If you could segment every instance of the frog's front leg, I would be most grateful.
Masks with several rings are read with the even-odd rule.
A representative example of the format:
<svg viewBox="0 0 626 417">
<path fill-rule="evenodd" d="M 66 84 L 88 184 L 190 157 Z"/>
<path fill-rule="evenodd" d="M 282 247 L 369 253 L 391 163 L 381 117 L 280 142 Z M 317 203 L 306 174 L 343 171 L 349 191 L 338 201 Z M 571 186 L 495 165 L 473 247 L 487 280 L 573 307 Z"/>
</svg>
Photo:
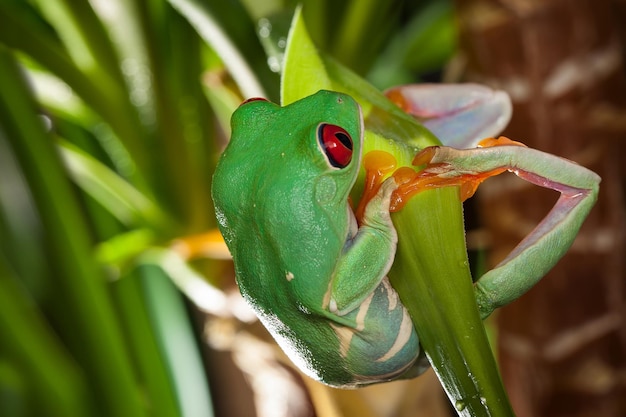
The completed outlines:
<svg viewBox="0 0 626 417">
<path fill-rule="evenodd" d="M 506 138 L 483 140 L 480 148 L 461 150 L 443 146 L 426 148 L 415 157 L 413 164 L 427 167 L 414 178 L 398 188 L 398 195 L 410 195 L 412 190 L 455 185 L 460 186 L 463 200 L 470 197 L 481 182 L 486 178 L 509 170 L 528 182 L 557 191 L 561 194 L 554 207 L 530 234 L 523 239 L 505 259 L 475 282 L 476 297 L 481 315 L 484 319 L 498 307 L 508 304 L 522 295 L 538 282 L 557 262 L 571 246 L 578 231 L 597 198 L 600 180 L 597 174 L 571 161 L 530 148 Z"/>
<path fill-rule="evenodd" d="M 418 339 L 408 312 L 401 302 L 398 295 L 389 282 L 386 275 L 392 264 L 396 249 L 397 237 L 389 212 L 391 194 L 397 187 L 394 178 L 388 178 L 367 203 L 357 232 L 349 238 L 336 268 L 325 306 L 335 318 L 332 327 L 340 341 L 340 353 L 355 380 L 356 385 L 366 384 L 392 379 L 407 371 L 416 361 L 419 351 Z M 411 375 L 417 374 L 424 369 L 416 369 Z"/>
</svg>

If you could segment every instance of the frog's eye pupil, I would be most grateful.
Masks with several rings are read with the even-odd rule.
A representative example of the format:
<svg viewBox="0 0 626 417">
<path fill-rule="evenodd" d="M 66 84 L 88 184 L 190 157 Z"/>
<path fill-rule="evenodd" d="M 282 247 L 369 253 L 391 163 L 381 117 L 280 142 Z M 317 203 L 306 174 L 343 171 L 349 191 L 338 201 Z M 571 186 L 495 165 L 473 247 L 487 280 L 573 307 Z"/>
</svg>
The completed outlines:
<svg viewBox="0 0 626 417">
<path fill-rule="evenodd" d="M 318 138 L 321 148 L 325 154 L 330 165 L 336 168 L 345 168 L 351 162 L 353 151 L 353 142 L 348 132 L 344 129 L 336 125 L 328 124 L 320 124 L 318 128 Z"/>
</svg>

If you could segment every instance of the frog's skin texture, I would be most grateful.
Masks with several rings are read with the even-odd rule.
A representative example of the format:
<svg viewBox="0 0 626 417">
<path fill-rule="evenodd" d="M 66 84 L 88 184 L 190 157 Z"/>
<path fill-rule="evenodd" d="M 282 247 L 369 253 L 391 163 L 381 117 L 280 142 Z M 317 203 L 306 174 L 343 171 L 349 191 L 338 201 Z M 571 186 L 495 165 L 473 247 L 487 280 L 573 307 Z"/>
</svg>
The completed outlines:
<svg viewBox="0 0 626 417">
<path fill-rule="evenodd" d="M 262 322 L 293 362 L 309 376 L 332 386 L 353 387 L 418 374 L 423 366 L 418 359 L 419 343 L 410 316 L 386 277 L 395 255 L 397 236 L 389 214 L 390 196 L 397 186 L 393 178 L 387 179 L 368 203 L 358 227 L 347 198 L 357 177 L 361 158 L 363 122 L 359 106 L 351 97 L 340 93 L 322 91 L 284 107 L 262 100 L 247 101 L 232 116 L 232 137 L 216 168 L 212 190 L 219 226 L 234 260 L 237 282 L 244 297 L 254 309 Z"/>
</svg>

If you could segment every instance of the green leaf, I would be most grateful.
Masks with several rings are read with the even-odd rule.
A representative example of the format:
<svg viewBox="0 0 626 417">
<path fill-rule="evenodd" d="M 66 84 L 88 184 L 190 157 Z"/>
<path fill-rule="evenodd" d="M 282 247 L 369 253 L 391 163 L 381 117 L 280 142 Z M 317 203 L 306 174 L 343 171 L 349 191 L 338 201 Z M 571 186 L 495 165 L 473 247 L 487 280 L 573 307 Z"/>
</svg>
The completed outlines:
<svg viewBox="0 0 626 417">
<path fill-rule="evenodd" d="M 161 256 L 157 251 L 147 252 L 138 266 L 137 273 L 141 278 L 141 285 L 145 295 L 147 310 L 154 327 L 159 345 L 169 370 L 171 381 L 174 386 L 179 405 L 183 416 L 213 416 L 212 405 L 208 383 L 194 331 L 189 321 L 183 298 L 166 272 L 157 262 L 167 262 L 167 256 Z"/>
<path fill-rule="evenodd" d="M 452 1 L 429 1 L 411 19 L 407 24 L 398 30 L 393 38 L 387 44 L 384 50 L 377 57 L 367 76 L 372 83 L 381 88 L 388 88 L 399 84 L 414 83 L 417 77 L 441 69 L 452 57 L 456 50 L 456 29 Z"/>
<path fill-rule="evenodd" d="M 95 399 L 103 415 L 124 415 L 143 416 L 144 412 L 134 381 L 130 363 L 103 276 L 92 255 L 92 247 L 85 222 L 52 142 L 36 113 L 36 107 L 19 69 L 11 54 L 4 48 L 0 48 L 0 129 L 4 131 L 22 169 L 31 192 L 45 232 L 42 237 L 46 251 L 50 283 L 46 284 L 54 293 L 45 298 L 45 307 L 67 347 L 88 378 L 92 393 L 97 393 Z"/>
<path fill-rule="evenodd" d="M 333 85 L 328 75 L 321 57 L 312 42 L 305 26 L 302 22 L 302 7 L 297 7 L 294 17 L 294 21 L 289 32 L 281 81 L 281 105 L 285 106 L 295 101 L 313 94 L 320 90 L 331 90 Z"/>
<path fill-rule="evenodd" d="M 462 210 L 457 188 L 445 188 L 421 193 L 414 197 L 404 209 L 391 217 L 397 229 L 399 242 L 395 260 L 389 275 L 392 284 L 411 313 L 421 344 L 451 401 L 461 416 L 513 416 L 478 310 L 468 265 L 464 234 Z"/>
<path fill-rule="evenodd" d="M 129 343 L 129 350 L 133 358 L 138 381 L 149 399 L 150 415 L 154 417 L 174 417 L 183 416 L 175 386 L 176 381 L 171 377 L 171 373 L 167 358 L 160 340 L 168 330 L 153 320 L 152 310 L 154 301 L 147 298 L 146 287 L 160 284 L 147 281 L 135 268 L 122 275 L 120 279 L 114 282 L 111 289 L 116 301 L 116 306 L 118 310 L 125 319 L 122 324 L 125 336 Z"/>
<path fill-rule="evenodd" d="M 237 2 L 224 2 L 216 3 L 197 0 L 169 0 L 170 4 L 184 16 L 200 35 L 220 56 L 245 97 L 265 97 L 272 98 L 273 87 L 278 81 L 277 75 L 270 72 L 263 50 L 256 35 L 251 29 L 255 26 L 252 25 L 245 9 Z"/>
<path fill-rule="evenodd" d="M 155 229 L 167 230 L 169 221 L 165 214 L 161 212 L 160 208 L 133 186 L 103 164 L 78 148 L 66 142 L 62 142 L 60 148 L 64 163 L 76 183 L 102 205 L 121 222 L 130 227 L 149 226 Z"/>
<path fill-rule="evenodd" d="M 85 382 L 80 370 L 35 305 L 24 288 L 19 285 L 19 279 L 10 268 L 2 253 L 0 253 L 0 368 L 3 360 L 7 359 L 19 377 L 10 393 L 3 392 L 7 387 L 0 376 L 0 392 L 3 400 L 0 408 L 6 411 L 7 395 L 14 407 L 30 411 L 32 415 L 90 415 L 93 411 L 88 403 Z"/>
<path fill-rule="evenodd" d="M 401 6 L 401 2 L 395 1 L 361 0 L 352 0 L 347 2 L 346 8 L 342 15 L 342 19 L 336 26 L 337 30 L 332 42 L 329 46 L 332 55 L 338 59 L 345 65 L 361 73 L 375 57 L 375 52 L 382 47 L 385 38 L 395 23 L 394 15 L 399 14 L 398 10 Z"/>
<path fill-rule="evenodd" d="M 148 173 L 145 144 L 140 141 L 142 127 L 135 108 L 131 104 L 129 95 L 119 77 L 110 77 L 110 73 L 94 67 L 81 68 L 75 63 L 67 48 L 50 28 L 49 23 L 42 24 L 40 16 L 35 15 L 31 8 L 25 7 L 19 2 L 11 1 L 9 2 L 0 2 L 0 19 L 3 23 L 3 30 L 0 30 L 0 42 L 26 55 L 67 84 L 95 113 L 110 125 L 131 156 L 133 163 L 138 169 L 130 170 L 138 186 L 143 186 L 145 179 L 139 175 Z M 99 35 L 103 43 L 109 40 Z M 62 26 L 64 21 L 58 19 L 57 23 Z M 88 21 L 95 18 L 89 13 Z M 110 63 L 117 68 L 118 62 Z M 73 30 L 81 30 L 78 26 Z M 103 55 L 110 56 L 110 52 Z"/>
</svg>

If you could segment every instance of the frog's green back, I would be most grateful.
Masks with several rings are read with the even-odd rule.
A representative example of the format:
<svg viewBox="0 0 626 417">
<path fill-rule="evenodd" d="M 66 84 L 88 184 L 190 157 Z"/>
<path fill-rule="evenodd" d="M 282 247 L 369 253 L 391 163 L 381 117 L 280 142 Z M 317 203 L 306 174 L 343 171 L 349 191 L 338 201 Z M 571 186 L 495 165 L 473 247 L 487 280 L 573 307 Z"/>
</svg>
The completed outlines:
<svg viewBox="0 0 626 417">
<path fill-rule="evenodd" d="M 233 256 L 238 284 L 242 293 L 292 360 L 317 379 L 350 382 L 353 377 L 349 371 L 320 365 L 336 362 L 333 357 L 339 355 L 338 341 L 328 322 L 324 303 L 336 262 L 346 242 L 350 224 L 349 209 L 347 199 L 358 172 L 361 148 L 362 123 L 358 105 L 350 96 L 321 90 L 316 94 L 285 107 L 262 101 L 249 102 L 241 106 L 232 117 L 232 137 L 217 166 L 213 180 L 212 192 L 220 229 Z M 354 153 L 351 164 L 343 169 L 332 168 L 321 152 L 317 136 L 318 128 L 321 123 L 339 125 L 353 137 Z"/>
</svg>

